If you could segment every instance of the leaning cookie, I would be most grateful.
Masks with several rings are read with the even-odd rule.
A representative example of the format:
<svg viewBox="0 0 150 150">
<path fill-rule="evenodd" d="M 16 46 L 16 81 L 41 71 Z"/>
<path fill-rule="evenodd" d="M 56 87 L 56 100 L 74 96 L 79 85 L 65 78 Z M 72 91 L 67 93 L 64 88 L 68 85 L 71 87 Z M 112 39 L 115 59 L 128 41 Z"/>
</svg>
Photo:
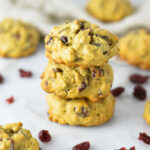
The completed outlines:
<svg viewBox="0 0 150 150">
<path fill-rule="evenodd" d="M 51 59 L 58 63 L 65 64 L 69 66 L 82 66 L 86 67 L 95 66 L 99 66 L 105 63 L 112 57 L 118 53 L 118 49 L 117 45 L 118 39 L 117 37 L 106 30 L 102 29 L 98 26 L 90 23 L 84 20 L 75 20 L 72 22 L 66 22 L 65 24 L 59 25 L 53 28 L 49 34 L 45 39 L 46 52 L 46 56 Z"/>
<path fill-rule="evenodd" d="M 30 55 L 36 51 L 37 46 L 39 39 L 40 36 L 38 31 L 30 25 L 26 23 L 19 20 L 15 20 L 7 18 L 8 19 L 4 19 L 1 23 L 0 21 L 0 56 L 2 57 L 6 57 L 15 58 L 24 57 Z"/>
<path fill-rule="evenodd" d="M 41 87 L 47 92 L 50 93 L 52 92 L 61 97 L 66 99 L 81 98 L 88 98 L 89 100 L 94 102 L 99 101 L 108 96 L 110 92 L 111 87 L 113 80 L 113 72 L 111 67 L 109 64 L 105 64 L 100 67 L 101 66 L 87 68 L 77 67 L 71 67 L 61 64 L 57 64 L 53 62 L 50 60 L 44 72 L 41 77 L 42 77 Z"/>
<path fill-rule="evenodd" d="M 129 33 L 120 39 L 119 45 L 120 49 L 120 53 L 119 53 L 121 58 L 127 61 L 129 64 L 134 65 L 141 68 L 142 69 L 149 70 L 150 68 L 150 32 L 148 30 L 144 29 L 140 29 L 140 30 L 133 31 Z"/>
<path fill-rule="evenodd" d="M 0 126 L 0 150 L 39 150 L 39 145 L 38 141 L 34 138 L 32 136 L 29 130 L 27 130 L 23 128 L 22 127 L 22 123 L 12 123 L 14 124 L 9 124 L 2 126 Z"/>
<path fill-rule="evenodd" d="M 145 105 L 145 107 L 143 117 L 146 122 L 150 125 L 150 100 L 148 100 Z"/>
<path fill-rule="evenodd" d="M 59 97 L 54 94 L 48 94 L 47 97 L 47 101 L 49 106 L 49 110 L 48 112 L 50 116 L 49 119 L 52 121 L 57 122 L 61 124 L 77 125 L 86 126 L 95 126 L 103 124 L 112 118 L 114 110 L 115 100 L 114 98 L 110 93 L 108 97 L 99 102 L 93 103 L 86 99 L 72 99 L 68 100 L 59 98 Z"/>
<path fill-rule="evenodd" d="M 87 3 L 87 8 L 86 8 L 89 13 L 95 17 L 101 20 L 102 21 L 107 22 L 111 22 L 118 21 L 122 19 L 127 16 L 131 15 L 132 14 L 134 10 L 132 6 L 128 0 L 89 0 L 88 5 Z"/>
</svg>

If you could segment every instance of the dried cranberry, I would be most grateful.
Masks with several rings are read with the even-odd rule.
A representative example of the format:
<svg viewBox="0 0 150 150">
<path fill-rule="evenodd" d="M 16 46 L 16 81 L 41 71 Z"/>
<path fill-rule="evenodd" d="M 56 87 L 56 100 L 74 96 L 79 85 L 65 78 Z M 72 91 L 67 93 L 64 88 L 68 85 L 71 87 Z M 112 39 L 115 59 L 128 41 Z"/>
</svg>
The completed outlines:
<svg viewBox="0 0 150 150">
<path fill-rule="evenodd" d="M 38 135 L 39 139 L 43 142 L 47 142 L 51 141 L 51 137 L 48 131 L 46 130 L 41 130 Z"/>
<path fill-rule="evenodd" d="M 63 72 L 63 70 L 59 68 L 55 68 L 52 70 L 56 73 L 57 72 Z"/>
<path fill-rule="evenodd" d="M 103 53 L 105 56 L 108 52 L 109 51 L 104 51 Z"/>
<path fill-rule="evenodd" d="M 68 38 L 65 36 L 61 36 L 61 38 L 60 38 L 63 43 L 66 44 L 68 42 Z"/>
<path fill-rule="evenodd" d="M 138 85 L 134 88 L 133 94 L 135 97 L 141 100 L 145 100 L 146 96 L 147 96 L 146 91 L 142 86 Z"/>
<path fill-rule="evenodd" d="M 80 29 L 83 30 L 85 29 L 84 24 L 83 22 L 80 22 Z"/>
<path fill-rule="evenodd" d="M 135 150 L 135 146 L 134 146 L 129 149 L 130 150 Z"/>
<path fill-rule="evenodd" d="M 83 91 L 87 86 L 87 84 L 83 81 L 80 88 L 78 89 L 79 93 Z"/>
<path fill-rule="evenodd" d="M 76 107 L 74 107 L 74 111 L 78 116 L 83 117 L 87 117 L 89 113 L 89 108 L 82 107 L 81 110 L 80 114 L 78 111 L 77 113 Z"/>
<path fill-rule="evenodd" d="M 94 43 L 94 45 L 97 45 L 95 46 L 100 47 L 100 43 Z"/>
<path fill-rule="evenodd" d="M 102 36 L 101 38 L 107 41 L 108 41 L 108 36 Z"/>
<path fill-rule="evenodd" d="M 145 143 L 150 145 L 150 136 L 149 136 L 145 133 L 139 133 L 139 138 L 137 138 Z"/>
<path fill-rule="evenodd" d="M 150 77 L 146 76 L 143 76 L 138 74 L 134 74 L 130 76 L 130 81 L 134 83 L 140 84 L 145 83 L 148 79 Z"/>
<path fill-rule="evenodd" d="M 89 150 L 90 146 L 90 144 L 87 140 L 87 142 L 84 142 L 74 146 L 73 149 L 74 150 Z"/>
<path fill-rule="evenodd" d="M 110 92 L 114 95 L 112 96 L 115 96 L 116 97 L 120 95 L 124 92 L 125 89 L 122 87 L 118 87 L 114 89 Z"/>
<path fill-rule="evenodd" d="M 20 75 L 22 77 L 28 77 L 28 78 L 32 77 L 32 72 L 23 70 L 24 69 L 19 69 Z"/>
<path fill-rule="evenodd" d="M 124 147 L 123 147 L 118 150 L 128 150 Z"/>
<path fill-rule="evenodd" d="M 13 96 L 11 97 L 6 99 L 6 102 L 10 104 L 14 103 L 14 97 Z"/>
<path fill-rule="evenodd" d="M 2 75 L 0 73 L 0 84 L 3 83 L 4 80 Z"/>
<path fill-rule="evenodd" d="M 21 39 L 19 38 L 21 37 L 19 33 L 15 33 L 17 34 L 13 34 L 13 37 L 17 39 Z"/>
<path fill-rule="evenodd" d="M 11 140 L 11 150 L 14 150 L 14 142 L 15 141 Z"/>
<path fill-rule="evenodd" d="M 50 37 L 46 44 L 48 45 L 52 43 L 51 42 L 53 39 L 53 37 Z"/>
</svg>

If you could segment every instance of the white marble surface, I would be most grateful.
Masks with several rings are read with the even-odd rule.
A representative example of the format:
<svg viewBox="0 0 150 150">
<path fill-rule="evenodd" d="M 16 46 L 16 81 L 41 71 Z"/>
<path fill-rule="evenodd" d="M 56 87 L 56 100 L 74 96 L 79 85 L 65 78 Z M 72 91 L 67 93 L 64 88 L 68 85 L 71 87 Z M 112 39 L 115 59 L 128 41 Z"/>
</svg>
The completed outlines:
<svg viewBox="0 0 150 150">
<path fill-rule="evenodd" d="M 46 93 L 41 90 L 40 83 L 40 76 L 45 67 L 47 63 L 47 59 L 44 55 L 44 44 L 40 43 L 37 53 L 30 57 L 16 60 L 14 59 L 4 59 L 0 58 L 0 72 L 5 78 L 4 84 L 0 85 L 0 124 L 4 124 L 9 123 L 16 122 L 20 121 L 24 123 L 24 127 L 31 130 L 33 136 L 37 138 L 38 132 L 42 129 L 48 129 L 52 137 L 52 141 L 47 144 L 40 143 L 42 150 L 71 150 L 74 145 L 81 142 L 89 140 L 91 144 L 91 150 L 114 150 L 123 146 L 125 146 L 128 148 L 134 145 L 136 146 L 136 150 L 148 150 L 150 146 L 145 144 L 138 140 L 138 136 L 139 132 L 147 132 L 150 136 L 150 128 L 145 122 L 142 117 L 145 101 L 140 101 L 134 98 L 132 95 L 134 84 L 131 84 L 128 79 L 129 75 L 133 73 L 138 73 L 150 75 L 150 71 L 142 71 L 136 68 L 129 66 L 124 62 L 120 61 L 118 58 L 114 58 L 111 62 L 114 70 L 114 82 L 113 87 L 119 86 L 123 86 L 126 90 L 116 101 L 116 107 L 114 116 L 112 120 L 104 125 L 97 127 L 74 127 L 62 125 L 48 121 L 47 110 L 48 108 L 46 103 L 45 98 Z M 28 70 L 32 70 L 34 75 L 32 78 L 28 79 L 20 78 L 18 70 L 21 68 Z M 13 95 L 15 99 L 15 103 L 11 104 L 12 105 L 6 103 L 5 99 Z M 149 82 L 143 85 L 147 90 L 148 94 L 147 99 L 150 98 L 150 79 Z"/>
</svg>

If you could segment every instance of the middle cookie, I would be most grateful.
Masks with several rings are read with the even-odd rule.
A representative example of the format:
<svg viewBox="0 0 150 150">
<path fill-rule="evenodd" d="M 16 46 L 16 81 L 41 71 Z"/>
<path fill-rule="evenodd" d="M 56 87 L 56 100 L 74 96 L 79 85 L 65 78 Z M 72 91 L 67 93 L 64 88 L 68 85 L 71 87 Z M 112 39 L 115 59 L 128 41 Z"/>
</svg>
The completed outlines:
<svg viewBox="0 0 150 150">
<path fill-rule="evenodd" d="M 101 66 L 97 67 L 84 68 L 80 67 L 69 67 L 65 65 L 61 64 L 57 64 L 53 62 L 50 60 L 44 72 L 41 77 L 42 79 L 41 86 L 43 90 L 49 93 L 54 93 L 59 96 L 66 99 L 81 98 L 87 98 L 91 101 L 96 102 L 108 96 L 110 92 L 111 87 L 113 80 L 113 72 L 111 67 L 109 64 L 105 64 Z"/>
</svg>

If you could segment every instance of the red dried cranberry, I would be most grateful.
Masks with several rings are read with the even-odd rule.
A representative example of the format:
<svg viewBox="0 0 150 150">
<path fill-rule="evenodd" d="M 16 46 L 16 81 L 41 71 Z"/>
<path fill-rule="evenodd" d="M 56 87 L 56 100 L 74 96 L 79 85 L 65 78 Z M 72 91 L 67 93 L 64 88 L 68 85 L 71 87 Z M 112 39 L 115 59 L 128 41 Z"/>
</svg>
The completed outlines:
<svg viewBox="0 0 150 150">
<path fill-rule="evenodd" d="M 51 141 L 51 137 L 48 131 L 46 130 L 41 130 L 38 135 L 39 139 L 43 142 L 47 142 Z"/>
<path fill-rule="evenodd" d="M 60 38 L 63 43 L 66 44 L 68 42 L 68 38 L 65 36 L 61 36 L 61 38 Z"/>
<path fill-rule="evenodd" d="M 87 86 L 87 84 L 83 81 L 81 85 L 82 86 L 78 88 L 79 93 L 83 91 Z"/>
<path fill-rule="evenodd" d="M 10 104 L 12 104 L 14 101 L 14 97 L 13 96 L 11 97 L 6 99 L 6 102 Z"/>
<path fill-rule="evenodd" d="M 145 83 L 148 79 L 150 77 L 146 76 L 143 76 L 138 74 L 134 74 L 130 76 L 130 81 L 134 83 L 140 84 Z"/>
<path fill-rule="evenodd" d="M 146 91 L 142 86 L 138 85 L 134 88 L 133 95 L 140 100 L 145 100 L 147 95 Z"/>
<path fill-rule="evenodd" d="M 135 150 L 135 146 L 134 146 L 129 149 L 130 150 Z"/>
<path fill-rule="evenodd" d="M 124 147 L 123 147 L 118 150 L 128 150 Z"/>
<path fill-rule="evenodd" d="M 3 83 L 4 80 L 2 75 L 0 73 L 0 84 Z"/>
<path fill-rule="evenodd" d="M 90 144 L 87 140 L 87 142 L 84 142 L 74 146 L 73 149 L 74 150 L 89 150 L 90 146 Z"/>
<path fill-rule="evenodd" d="M 19 69 L 20 75 L 21 77 L 25 77 L 29 78 L 32 77 L 32 72 L 23 70 L 24 69 Z"/>
<path fill-rule="evenodd" d="M 127 148 L 123 147 L 118 150 L 127 150 Z M 129 149 L 130 150 L 135 150 L 135 146 L 134 146 Z"/>
<path fill-rule="evenodd" d="M 150 136 L 149 136 L 145 133 L 139 133 L 139 138 L 137 138 L 145 143 L 150 145 Z"/>
<path fill-rule="evenodd" d="M 114 95 L 112 96 L 115 96 L 116 97 L 120 95 L 124 92 L 125 89 L 122 87 L 118 87 L 114 89 L 110 92 Z"/>
</svg>

